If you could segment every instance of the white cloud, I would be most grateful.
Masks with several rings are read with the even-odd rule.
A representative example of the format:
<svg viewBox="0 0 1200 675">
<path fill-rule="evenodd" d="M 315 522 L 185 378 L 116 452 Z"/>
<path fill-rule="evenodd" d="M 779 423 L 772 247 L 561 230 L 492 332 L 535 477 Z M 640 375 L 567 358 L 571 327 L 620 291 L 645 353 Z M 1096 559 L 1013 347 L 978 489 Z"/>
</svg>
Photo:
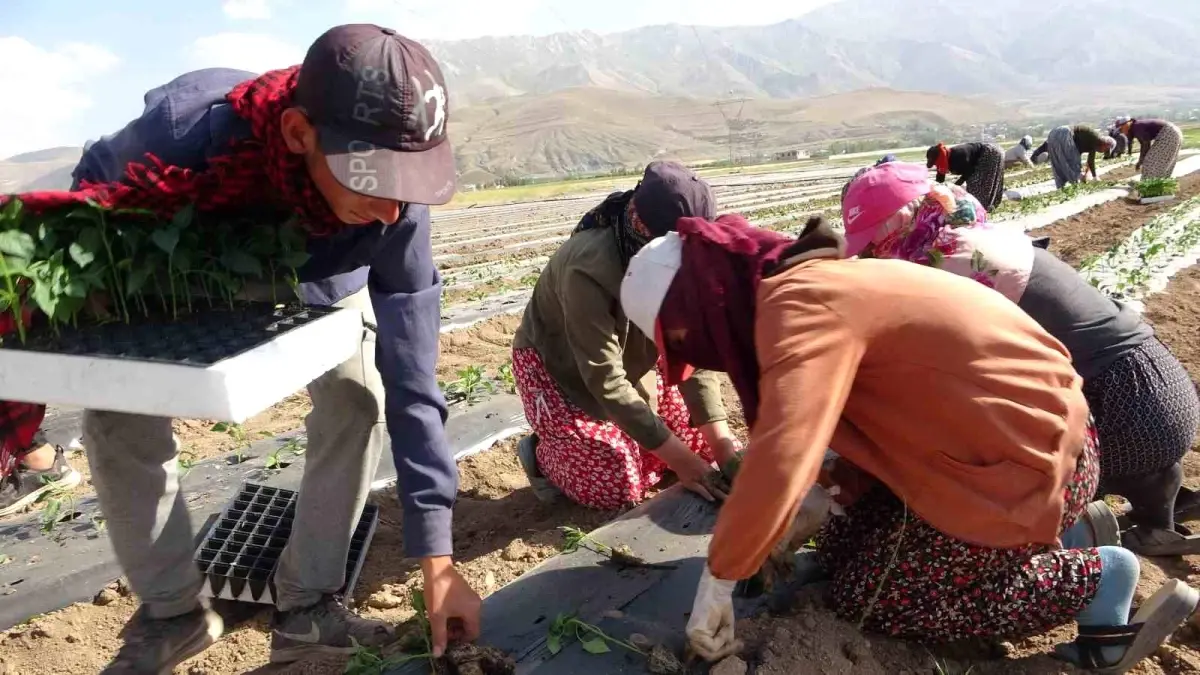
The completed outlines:
<svg viewBox="0 0 1200 675">
<path fill-rule="evenodd" d="M 267 34 L 226 32 L 197 38 L 187 50 L 187 58 L 193 68 L 225 67 L 242 69 L 258 73 L 300 64 L 306 50 Z"/>
<path fill-rule="evenodd" d="M 0 88 L 5 94 L 0 96 L 0 159 L 24 152 L 68 143 L 69 126 L 93 105 L 93 100 L 80 90 L 95 76 L 112 70 L 119 62 L 118 57 L 102 46 L 84 43 L 66 43 L 54 49 L 45 49 L 19 37 L 0 37 Z"/>
<path fill-rule="evenodd" d="M 268 0 L 224 0 L 222 6 L 222 10 L 226 16 L 232 19 L 269 19 L 271 16 L 271 8 Z"/>
</svg>

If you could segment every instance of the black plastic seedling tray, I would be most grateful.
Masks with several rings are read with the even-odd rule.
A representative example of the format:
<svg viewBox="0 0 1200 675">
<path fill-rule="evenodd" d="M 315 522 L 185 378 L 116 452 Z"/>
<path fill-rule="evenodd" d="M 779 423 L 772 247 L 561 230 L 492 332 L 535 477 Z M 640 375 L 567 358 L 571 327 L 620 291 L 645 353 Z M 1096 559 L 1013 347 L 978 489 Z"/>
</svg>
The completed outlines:
<svg viewBox="0 0 1200 675">
<path fill-rule="evenodd" d="M 205 367 L 238 355 L 267 342 L 297 327 L 304 325 L 338 310 L 332 307 L 289 305 L 280 307 L 269 303 L 240 303 L 233 308 L 225 307 L 197 309 L 174 318 L 168 315 L 153 314 L 149 317 L 136 316 L 127 324 L 121 321 L 81 326 L 77 328 L 61 327 L 58 336 L 47 330 L 38 330 L 23 344 L 14 339 L 5 341 L 3 348 L 78 356 L 133 360 Z"/>
<path fill-rule="evenodd" d="M 297 497 L 297 491 L 246 483 L 213 523 L 196 552 L 195 560 L 204 578 L 202 595 L 230 600 L 275 605 L 274 574 L 283 550 L 291 533 Z M 351 596 L 365 560 L 366 551 L 374 534 L 378 520 L 378 506 L 366 504 L 353 536 L 347 560 L 345 584 L 339 592 L 347 597 Z"/>
</svg>

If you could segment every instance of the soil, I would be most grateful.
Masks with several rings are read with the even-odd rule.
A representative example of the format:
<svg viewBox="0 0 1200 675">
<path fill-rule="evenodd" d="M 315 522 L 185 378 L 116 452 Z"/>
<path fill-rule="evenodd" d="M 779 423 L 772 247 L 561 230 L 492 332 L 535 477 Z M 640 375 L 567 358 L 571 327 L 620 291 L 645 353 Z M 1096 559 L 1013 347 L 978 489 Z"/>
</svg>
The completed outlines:
<svg viewBox="0 0 1200 675">
<path fill-rule="evenodd" d="M 511 314 L 491 318 L 465 329 L 442 334 L 440 340 L 440 351 L 437 370 L 439 380 L 447 381 L 456 379 L 458 371 L 469 366 L 483 366 L 487 375 L 496 376 L 498 367 L 512 360 L 512 339 L 521 322 L 522 314 Z"/>
<path fill-rule="evenodd" d="M 562 540 L 558 527 L 569 525 L 590 531 L 620 514 L 594 511 L 565 502 L 546 505 L 536 499 L 515 456 L 515 438 L 460 462 L 460 488 L 454 514 L 454 534 L 458 567 L 470 585 L 485 597 L 557 552 Z M 6 675 L 95 673 L 102 669 L 120 645 L 118 634 L 137 608 L 135 598 L 122 596 L 115 584 L 93 603 L 83 603 L 31 620 L 0 635 L 0 672 Z M 401 509 L 393 491 L 378 495 L 374 501 L 380 508 L 379 524 L 353 598 L 361 615 L 400 624 L 414 617 L 410 594 L 422 584 L 417 562 L 404 556 L 401 523 Z M 269 611 L 263 610 L 248 618 L 227 620 L 227 633 L 215 646 L 179 667 L 175 673 L 191 675 L 227 675 L 246 673 L 306 675 L 342 673 L 345 660 L 322 660 L 281 667 L 266 666 L 269 654 Z"/>
<path fill-rule="evenodd" d="M 1183 201 L 1200 193 L 1200 173 L 1193 173 L 1179 180 L 1178 200 L 1145 206 L 1123 199 L 1113 200 L 1086 210 L 1074 216 L 1059 221 L 1045 228 L 1028 232 L 1031 237 L 1050 236 L 1050 250 L 1073 267 L 1077 267 L 1087 258 L 1101 253 L 1125 240 L 1132 232 L 1152 218 L 1179 205 Z"/>
</svg>

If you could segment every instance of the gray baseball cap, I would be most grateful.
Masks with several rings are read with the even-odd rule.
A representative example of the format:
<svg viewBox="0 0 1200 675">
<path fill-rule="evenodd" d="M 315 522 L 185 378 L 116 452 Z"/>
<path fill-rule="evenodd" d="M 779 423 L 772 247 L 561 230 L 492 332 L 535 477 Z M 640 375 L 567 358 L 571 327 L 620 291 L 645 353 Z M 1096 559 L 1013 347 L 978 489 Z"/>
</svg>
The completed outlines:
<svg viewBox="0 0 1200 675">
<path fill-rule="evenodd" d="M 320 36 L 309 49 L 300 70 L 293 102 L 304 110 L 317 129 L 320 146 L 336 179 L 345 187 L 360 194 L 411 203 L 435 205 L 447 203 L 456 191 L 456 170 L 452 149 L 447 134 L 448 113 L 446 85 L 440 67 L 426 48 L 390 29 L 370 24 L 349 24 L 332 28 Z"/>
</svg>

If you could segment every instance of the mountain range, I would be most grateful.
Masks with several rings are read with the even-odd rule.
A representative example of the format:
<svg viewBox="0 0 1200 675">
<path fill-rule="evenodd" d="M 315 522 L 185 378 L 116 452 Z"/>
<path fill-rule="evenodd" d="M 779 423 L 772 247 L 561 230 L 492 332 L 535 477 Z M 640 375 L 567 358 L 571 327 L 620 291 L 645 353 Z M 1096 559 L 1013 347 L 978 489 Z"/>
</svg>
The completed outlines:
<svg viewBox="0 0 1200 675">
<path fill-rule="evenodd" d="M 608 35 L 585 31 L 536 36 L 501 36 L 449 42 L 425 41 L 446 73 L 451 104 L 449 126 L 463 184 L 484 184 L 504 179 L 632 169 L 654 157 L 714 160 L 791 148 L 824 149 L 835 139 L 894 139 L 910 145 L 933 138 L 976 137 L 989 122 L 1037 123 L 1098 120 L 1116 114 L 1153 114 L 1200 105 L 1200 0 L 1116 3 L 1106 0 L 996 0 L 988 3 L 953 0 L 842 0 L 795 19 L 763 27 L 706 27 L 677 24 L 650 26 Z M 0 192 L 67 186 L 81 148 L 58 148 L 0 161 Z"/>
<path fill-rule="evenodd" d="M 1200 86 L 1200 2 L 1190 0 L 1120 3 L 1098 0 L 997 0 L 987 3 L 956 0 L 842 0 L 796 19 L 768 26 L 740 27 L 694 27 L 681 24 L 652 26 L 606 35 L 586 31 L 559 33 L 541 37 L 511 36 L 427 43 L 444 67 L 452 100 L 461 107 L 496 97 L 547 93 L 584 86 L 652 94 L 706 98 L 795 98 L 877 87 L 1008 98 L 1064 87 L 1096 85 Z"/>
</svg>

